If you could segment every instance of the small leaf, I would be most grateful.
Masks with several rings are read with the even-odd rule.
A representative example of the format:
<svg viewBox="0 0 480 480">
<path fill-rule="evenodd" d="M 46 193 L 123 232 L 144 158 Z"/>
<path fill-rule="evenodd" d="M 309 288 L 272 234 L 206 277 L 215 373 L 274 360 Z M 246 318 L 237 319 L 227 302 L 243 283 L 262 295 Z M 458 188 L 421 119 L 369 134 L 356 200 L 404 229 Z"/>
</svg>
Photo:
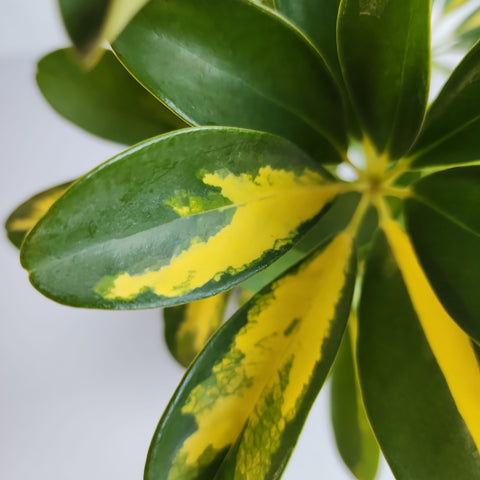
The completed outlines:
<svg viewBox="0 0 480 480">
<path fill-rule="evenodd" d="M 410 155 L 413 157 L 412 167 L 456 164 L 480 160 L 480 148 L 478 140 L 480 133 L 480 116 L 478 108 L 480 100 L 480 43 L 477 43 L 464 58 L 452 74 L 436 99 L 429 109 L 420 135 Z"/>
<path fill-rule="evenodd" d="M 367 419 L 360 390 L 354 360 L 353 347 L 351 331 L 346 331 L 334 364 L 331 383 L 331 408 L 332 422 L 337 446 L 343 460 L 355 477 L 359 480 L 373 480 L 376 476 L 379 460 L 379 448 Z M 350 324 L 358 322 L 353 314 L 349 321 Z"/>
<path fill-rule="evenodd" d="M 253 3 L 242 0 L 151 0 L 113 44 L 114 50 L 126 67 L 146 88 L 193 125 L 221 125 L 242 127 L 274 133 L 289 139 L 322 163 L 333 163 L 341 160 L 346 150 L 346 137 L 342 100 L 335 82 L 319 54 L 297 29 L 274 13 Z"/>
<path fill-rule="evenodd" d="M 99 308 L 143 308 L 174 305 L 206 297 L 227 290 L 269 264 L 288 250 L 337 195 L 339 186 L 324 181 L 321 167 L 290 142 L 268 134 L 232 128 L 212 127 L 178 131 L 140 144 L 110 160 L 79 180 L 54 206 L 25 240 L 21 255 L 23 265 L 29 270 L 32 283 L 46 295 L 66 304 Z"/>
<path fill-rule="evenodd" d="M 480 282 L 480 166 L 451 169 L 425 177 L 413 185 L 415 197 L 405 201 L 406 224 L 420 261 L 438 297 L 454 320 L 472 337 L 480 342 L 480 297 L 478 293 Z"/>
<path fill-rule="evenodd" d="M 383 232 L 379 234 L 367 263 L 359 312 L 358 366 L 362 390 L 367 412 L 382 450 L 397 480 L 480 480 L 480 417 L 477 412 L 480 399 L 480 367 L 471 341 L 444 310 L 427 281 L 406 235 L 392 220 L 383 223 Z"/>
<path fill-rule="evenodd" d="M 267 480 L 279 478 L 295 444 L 309 410 L 327 375 L 340 341 L 348 315 L 353 289 L 355 272 L 352 236 L 341 234 L 330 243 L 257 294 L 224 325 L 195 360 L 176 392 L 155 433 L 147 459 L 145 480 L 224 480 L 234 478 Z"/>
<path fill-rule="evenodd" d="M 26 235 L 47 212 L 53 203 L 70 187 L 73 182 L 69 182 L 64 184 L 54 187 L 37 194 L 29 199 L 14 210 L 7 220 L 5 226 L 8 237 L 13 244 L 19 249 Z"/>
<path fill-rule="evenodd" d="M 421 125 L 427 103 L 429 84 L 430 47 L 429 38 L 430 6 L 431 0 L 343 0 L 340 9 L 337 35 L 339 56 L 345 80 L 365 133 L 369 136 L 379 153 L 387 153 L 392 158 L 399 158 L 408 150 L 417 135 Z"/>
<path fill-rule="evenodd" d="M 149 0 L 59 0 L 60 8 L 65 26 L 84 66 L 91 68 L 97 63 L 106 51 L 100 47 L 104 41 L 112 42 L 135 15 Z"/>
<path fill-rule="evenodd" d="M 214 296 L 186 304 L 173 307 L 166 307 L 163 311 L 163 315 L 165 326 L 165 336 L 167 345 L 174 358 L 184 367 L 188 367 L 197 354 L 201 351 L 212 335 L 219 327 L 222 323 L 229 296 L 228 291 Z"/>
<path fill-rule="evenodd" d="M 71 49 L 62 49 L 51 53 L 39 61 L 37 75 L 37 82 L 42 93 L 51 106 L 62 116 L 89 132 L 106 139 L 129 145 L 171 130 L 189 126 L 149 93 L 128 74 L 111 52 L 106 51 L 100 63 L 90 72 L 83 71 L 73 59 Z"/>
</svg>

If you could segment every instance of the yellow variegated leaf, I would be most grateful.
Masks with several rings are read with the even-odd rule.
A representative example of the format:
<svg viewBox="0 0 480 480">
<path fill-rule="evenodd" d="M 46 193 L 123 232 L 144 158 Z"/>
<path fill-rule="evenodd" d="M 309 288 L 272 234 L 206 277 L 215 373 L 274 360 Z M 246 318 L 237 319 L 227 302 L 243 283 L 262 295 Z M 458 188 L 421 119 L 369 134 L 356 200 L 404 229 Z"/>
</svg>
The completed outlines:
<svg viewBox="0 0 480 480">
<path fill-rule="evenodd" d="M 26 235 L 47 212 L 51 206 L 68 188 L 72 182 L 69 182 L 64 184 L 51 188 L 34 196 L 16 208 L 14 212 L 9 217 L 6 223 L 6 229 L 9 239 L 18 249 Z"/>
<path fill-rule="evenodd" d="M 222 327 L 192 365 L 160 423 L 152 443 L 146 467 L 146 480 L 228 479 L 257 480 L 277 478 L 293 448 L 309 409 L 329 370 L 342 335 L 348 314 L 354 285 L 353 238 L 345 232 L 332 240 L 323 251 L 316 253 L 261 291 Z"/>
<path fill-rule="evenodd" d="M 324 213 L 344 186 L 325 181 L 322 169 L 293 144 L 265 133 L 225 127 L 209 127 L 178 131 L 149 140 L 130 149 L 97 168 L 78 181 L 32 231 L 22 249 L 21 261 L 30 272 L 31 282 L 45 294 L 66 304 L 105 308 L 140 308 L 177 305 L 204 298 L 229 289 L 265 267 L 292 247 L 298 238 Z"/>
<path fill-rule="evenodd" d="M 480 369 L 478 360 L 471 340 L 447 313 L 437 298 L 428 281 L 418 261 L 412 246 L 407 236 L 395 222 L 387 221 L 382 225 L 396 261 L 400 269 L 414 308 L 431 349 L 443 374 L 455 404 L 469 431 L 480 453 Z"/>
<path fill-rule="evenodd" d="M 212 335 L 219 327 L 222 323 L 229 296 L 229 292 L 225 292 L 205 299 L 195 301 L 179 306 L 165 308 L 163 312 L 165 327 L 165 336 L 168 348 L 176 360 L 182 365 L 186 367 L 190 364 L 196 355 L 200 352 Z"/>
</svg>

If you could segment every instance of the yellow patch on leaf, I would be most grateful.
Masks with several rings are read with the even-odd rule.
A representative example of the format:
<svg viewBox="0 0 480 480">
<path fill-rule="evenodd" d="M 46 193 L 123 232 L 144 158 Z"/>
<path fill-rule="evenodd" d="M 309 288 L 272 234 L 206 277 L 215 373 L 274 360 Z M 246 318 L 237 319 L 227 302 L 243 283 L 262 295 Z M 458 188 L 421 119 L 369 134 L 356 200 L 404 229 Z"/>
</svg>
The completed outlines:
<svg viewBox="0 0 480 480">
<path fill-rule="evenodd" d="M 262 166 L 255 177 L 249 174 L 235 175 L 226 170 L 205 174 L 202 181 L 207 185 L 220 188 L 222 196 L 233 204 L 223 208 L 235 208 L 235 212 L 229 224 L 205 241 L 196 241 L 160 269 L 136 275 L 125 273 L 119 274 L 105 286 L 104 279 L 97 285 L 96 291 L 105 298 L 111 300 L 132 300 L 146 290 L 150 290 L 159 296 L 172 297 L 181 296 L 204 285 L 213 279 L 219 279 L 224 272 L 241 272 L 267 252 L 279 249 L 292 241 L 301 225 L 315 217 L 338 192 L 338 186 L 322 184 L 323 178 L 317 173 L 306 169 L 301 176 L 285 170 L 278 170 Z"/>
<path fill-rule="evenodd" d="M 470 339 L 448 314 L 436 296 L 421 267 L 408 237 L 398 224 L 392 221 L 385 221 L 383 227 L 406 285 L 415 310 L 429 344 L 448 385 L 451 394 L 459 412 L 464 420 L 477 447 L 480 451 L 480 367 Z"/>
<path fill-rule="evenodd" d="M 195 467 L 201 464 L 206 452 L 223 450 L 237 440 L 247 422 L 238 451 L 238 460 L 236 478 L 258 480 L 270 467 L 271 457 L 278 448 L 286 423 L 296 415 L 298 406 L 308 386 L 315 368 L 322 359 L 322 345 L 329 336 L 339 300 L 346 281 L 352 249 L 353 239 L 349 234 L 339 234 L 324 251 L 302 265 L 299 270 L 276 281 L 268 294 L 256 298 L 247 314 L 247 322 L 238 332 L 228 353 L 215 364 L 209 377 L 193 389 L 181 411 L 185 415 L 193 415 L 198 429 L 185 440 L 174 461 L 168 480 L 184 479 L 182 472 L 195 471 Z M 275 422 L 270 421 L 272 398 L 275 404 Z M 264 437 L 261 452 L 254 446 Z"/>
<path fill-rule="evenodd" d="M 53 191 L 47 195 L 42 195 L 35 199 L 32 199 L 29 203 L 30 209 L 26 215 L 11 218 L 8 224 L 8 230 L 20 232 L 31 230 L 47 212 L 53 204 L 66 191 L 67 187 Z"/>
</svg>

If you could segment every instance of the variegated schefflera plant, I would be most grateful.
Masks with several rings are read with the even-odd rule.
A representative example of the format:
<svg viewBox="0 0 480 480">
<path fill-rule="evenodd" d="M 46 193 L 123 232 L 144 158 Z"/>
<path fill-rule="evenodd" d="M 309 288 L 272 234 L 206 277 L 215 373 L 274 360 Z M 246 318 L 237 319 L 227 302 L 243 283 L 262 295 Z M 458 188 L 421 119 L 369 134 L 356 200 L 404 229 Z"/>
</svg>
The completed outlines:
<svg viewBox="0 0 480 480">
<path fill-rule="evenodd" d="M 380 446 L 397 480 L 480 480 L 480 45 L 475 43 L 427 109 L 431 60 L 429 0 L 282 0 L 258 2 L 243 0 L 152 0 L 131 6 L 117 17 L 122 1 L 82 2 L 97 21 L 88 33 L 76 23 L 81 2 L 63 0 L 62 11 L 82 62 L 96 68 L 84 73 L 67 50 L 56 51 L 40 61 L 37 79 L 43 94 L 58 112 L 94 134 L 130 145 L 139 142 L 76 181 L 44 192 L 22 205 L 6 222 L 10 237 L 21 249 L 21 260 L 36 288 L 59 303 L 90 308 L 121 309 L 165 307 L 167 342 L 178 360 L 189 368 L 158 425 L 147 457 L 146 480 L 273 479 L 280 478 L 313 402 L 332 368 L 332 418 L 339 451 L 353 474 L 360 480 L 375 478 Z M 220 327 L 229 291 L 239 284 L 257 293 Z M 103 39 L 111 40 L 113 53 L 100 48 Z M 447 9 L 464 2 L 447 1 Z"/>
</svg>

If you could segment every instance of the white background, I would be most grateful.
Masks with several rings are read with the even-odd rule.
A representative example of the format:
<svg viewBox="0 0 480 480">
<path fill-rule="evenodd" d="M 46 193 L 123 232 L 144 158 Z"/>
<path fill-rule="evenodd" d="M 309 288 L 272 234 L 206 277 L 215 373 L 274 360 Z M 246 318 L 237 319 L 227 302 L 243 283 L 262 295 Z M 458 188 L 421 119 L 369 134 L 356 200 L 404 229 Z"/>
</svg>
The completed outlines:
<svg viewBox="0 0 480 480">
<path fill-rule="evenodd" d="M 2 233 L 0 239 L 0 478 L 8 480 L 106 480 L 140 480 L 150 439 L 162 412 L 181 377 L 183 371 L 170 357 L 164 345 L 159 311 L 125 312 L 100 312 L 69 308 L 56 304 L 41 296 L 29 285 L 26 272 L 19 265 L 17 252 Z M 0 33 L 0 183 L 0 218 L 2 222 L 17 205 L 38 191 L 77 177 L 119 151 L 119 146 L 96 139 L 64 121 L 50 110 L 37 91 L 34 81 L 35 61 L 49 51 L 67 44 L 53 0 L 1 0 Z M 328 410 L 328 392 L 324 389 L 312 411 L 297 448 L 284 476 L 284 480 L 323 479 L 347 480 L 353 478 L 342 465 L 334 448 Z M 387 467 L 382 464 L 380 480 L 393 479 Z"/>
</svg>

